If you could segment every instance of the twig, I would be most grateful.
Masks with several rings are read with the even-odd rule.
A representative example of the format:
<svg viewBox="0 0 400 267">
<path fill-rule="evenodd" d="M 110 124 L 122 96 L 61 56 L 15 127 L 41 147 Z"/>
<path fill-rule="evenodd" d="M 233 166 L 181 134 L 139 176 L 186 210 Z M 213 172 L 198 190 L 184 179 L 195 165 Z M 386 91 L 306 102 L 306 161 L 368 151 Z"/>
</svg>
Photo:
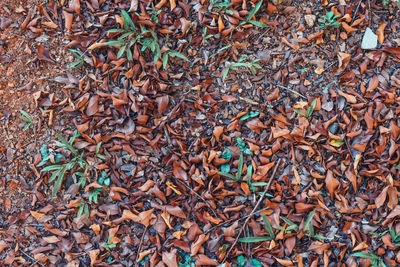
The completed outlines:
<svg viewBox="0 0 400 267">
<path fill-rule="evenodd" d="M 305 96 L 298 92 L 286 87 L 279 85 L 275 85 L 278 87 L 284 89 L 297 95 L 301 97 L 306 100 L 308 99 L 305 97 Z"/>
<path fill-rule="evenodd" d="M 360 5 L 362 1 L 363 0 L 359 0 L 359 1 L 354 14 L 352 19 L 351 23 L 353 23 L 354 19 L 356 16 Z"/>
<path fill-rule="evenodd" d="M 245 221 L 242 226 L 237 236 L 236 237 L 234 242 L 226 254 L 223 260 L 223 262 L 225 262 L 233 248 L 234 248 L 237 242 L 245 227 L 256 210 L 262 201 L 265 195 L 269 189 L 274 178 L 276 174 L 276 172 L 280 164 L 281 160 L 282 159 L 279 159 L 270 178 L 268 183 L 264 191 L 259 198 L 259 199 L 255 206 L 251 212 L 249 216 Z"/>
<path fill-rule="evenodd" d="M 33 258 L 29 255 L 24 252 L 25 251 L 20 250 L 20 252 L 21 252 L 27 257 L 33 261 L 32 265 L 31 266 L 36 263 L 40 265 L 41 266 L 45 266 L 43 264 L 39 262 L 35 259 Z"/>
<path fill-rule="evenodd" d="M 183 185 L 193 193 L 205 203 L 210 209 L 214 215 L 215 216 L 217 216 L 216 212 L 214 210 L 210 204 L 199 194 L 190 187 L 187 185 L 182 181 L 178 179 L 174 179 Z"/>
<path fill-rule="evenodd" d="M 139 265 L 138 266 L 138 261 L 141 249 L 143 243 L 144 237 L 147 231 L 149 226 L 146 226 L 146 227 L 142 235 L 138 249 L 136 257 L 136 258 L 135 262 L 136 260 L 135 266 L 138 267 Z"/>
<path fill-rule="evenodd" d="M 250 214 L 239 218 L 237 219 L 231 219 L 229 220 L 216 225 L 206 231 L 205 230 L 205 234 L 207 234 L 217 228 L 229 223 L 239 221 L 247 218 L 253 215 L 260 213 L 260 212 L 271 208 L 267 207 L 259 210 L 250 215 Z"/>
</svg>

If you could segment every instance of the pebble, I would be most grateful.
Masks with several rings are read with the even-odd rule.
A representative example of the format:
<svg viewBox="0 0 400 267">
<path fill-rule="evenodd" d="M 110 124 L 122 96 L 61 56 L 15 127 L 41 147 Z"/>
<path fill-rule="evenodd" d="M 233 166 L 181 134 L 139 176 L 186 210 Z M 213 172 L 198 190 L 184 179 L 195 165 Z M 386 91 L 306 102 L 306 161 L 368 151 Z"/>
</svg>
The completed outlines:
<svg viewBox="0 0 400 267">
<path fill-rule="evenodd" d="M 309 27 L 313 27 L 316 19 L 316 16 L 314 15 L 305 15 L 304 17 L 306 22 Z"/>
<path fill-rule="evenodd" d="M 361 48 L 364 49 L 375 49 L 377 46 L 378 41 L 377 36 L 368 26 L 366 30 L 364 33 L 363 40 L 362 38 Z"/>
</svg>

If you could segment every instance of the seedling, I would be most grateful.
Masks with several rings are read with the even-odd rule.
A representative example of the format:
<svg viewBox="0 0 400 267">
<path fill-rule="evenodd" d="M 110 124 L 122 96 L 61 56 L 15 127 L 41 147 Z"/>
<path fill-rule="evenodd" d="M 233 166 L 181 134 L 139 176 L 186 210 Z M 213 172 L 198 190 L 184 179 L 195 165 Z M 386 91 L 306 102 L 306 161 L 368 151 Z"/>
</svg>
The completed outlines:
<svg viewBox="0 0 400 267">
<path fill-rule="evenodd" d="M 74 49 L 68 49 L 77 60 L 78 61 L 73 62 L 70 66 L 73 68 L 79 68 L 83 66 L 84 62 L 84 58 L 83 53 L 78 50 Z"/>
<path fill-rule="evenodd" d="M 389 231 L 389 236 L 390 234 L 391 239 L 395 246 L 400 246 L 400 231 L 396 233 L 396 232 L 393 226 L 392 226 Z"/>
<path fill-rule="evenodd" d="M 151 4 L 151 8 L 152 8 L 151 12 L 148 12 L 152 15 L 151 18 L 155 23 L 159 23 L 158 15 L 161 13 L 162 9 L 161 9 L 157 11 L 156 10 L 153 1 Z"/>
<path fill-rule="evenodd" d="M 269 235 L 268 236 L 264 236 L 250 237 L 241 238 L 237 241 L 245 243 L 261 242 L 265 241 L 274 240 L 275 236 L 272 226 L 267 217 L 264 213 L 261 213 L 265 228 L 267 231 Z"/>
<path fill-rule="evenodd" d="M 243 61 L 247 60 L 247 56 L 241 56 L 238 61 L 239 62 L 229 63 L 228 63 L 224 70 L 222 78 L 224 82 L 230 70 L 239 70 L 239 68 L 243 67 L 249 70 L 254 76 L 257 72 L 257 69 L 261 69 L 261 67 L 257 62 L 261 61 L 259 60 L 261 59 L 255 59 L 250 62 L 245 62 Z"/>
<path fill-rule="evenodd" d="M 230 14 L 228 15 L 233 15 L 233 11 L 229 9 L 232 5 L 233 3 L 229 0 L 217 1 L 219 0 L 211 0 L 210 3 L 210 5 L 213 10 L 215 9 L 215 11 L 214 12 L 221 15 L 225 13 Z"/>
<path fill-rule="evenodd" d="M 23 129 L 23 131 L 25 131 L 32 126 L 33 119 L 31 115 L 23 110 L 20 110 L 21 116 L 20 114 L 20 119 L 24 121 L 25 123 L 26 121 L 26 124 Z"/>
<path fill-rule="evenodd" d="M 330 11 L 324 15 L 320 18 L 318 20 L 319 24 L 320 22 L 320 27 L 327 29 L 330 28 L 339 28 L 341 25 L 341 23 L 335 20 L 340 16 L 338 15 L 334 15 L 334 11 Z"/>
<path fill-rule="evenodd" d="M 181 267 L 195 267 L 195 265 L 196 259 L 190 257 L 190 254 L 184 252 L 182 249 L 178 248 L 177 247 L 178 251 L 179 252 L 177 252 L 181 259 L 181 262 L 178 263 L 178 266 Z"/>
<path fill-rule="evenodd" d="M 302 109 L 294 109 L 294 112 L 298 113 L 300 115 L 308 118 L 311 117 L 312 114 L 316 106 L 317 102 L 317 98 L 315 98 L 311 104 L 309 106 L 306 111 Z"/>
<path fill-rule="evenodd" d="M 122 34 L 115 40 L 108 41 L 104 43 L 105 45 L 119 48 L 117 54 L 117 58 L 121 58 L 126 52 L 127 60 L 133 60 L 132 47 L 136 44 L 141 45 L 141 52 L 149 50 L 153 56 L 154 64 L 161 58 L 161 50 L 158 41 L 157 34 L 151 29 L 147 29 L 144 25 L 140 25 L 140 32 L 136 27 L 129 14 L 124 10 L 121 11 L 121 16 L 123 23 L 123 28 L 121 29 L 116 28 L 108 31 L 110 33 L 115 33 Z M 186 57 L 178 52 L 171 50 L 169 50 L 164 53 L 162 60 L 164 70 L 168 62 L 168 57 L 178 57 L 183 59 L 189 61 Z M 159 11 L 153 14 L 153 18 L 158 20 L 157 16 L 159 13 Z"/>
<path fill-rule="evenodd" d="M 221 172 L 218 172 L 219 174 L 227 177 L 232 179 L 236 181 L 240 181 L 243 169 L 244 161 L 244 157 L 243 152 L 246 154 L 251 155 L 252 153 L 250 149 L 248 148 L 246 143 L 239 137 L 237 139 L 237 144 L 240 149 L 242 152 L 240 155 L 238 165 L 238 171 L 235 176 L 229 173 L 230 169 L 230 165 L 226 163 L 221 166 Z M 229 149 L 226 149 L 223 153 L 221 157 L 224 159 L 229 160 L 231 157 L 231 153 Z M 249 174 L 249 169 L 247 175 L 251 176 L 251 169 Z"/>
<path fill-rule="evenodd" d="M 103 243 L 102 246 L 107 249 L 111 249 L 116 247 L 116 244 L 112 242 L 112 240 L 113 236 L 109 236 L 108 241 Z"/>
<path fill-rule="evenodd" d="M 262 5 L 263 1 L 259 1 L 252 10 L 250 10 L 248 15 L 246 16 L 245 21 L 243 21 L 238 25 L 243 25 L 247 23 L 250 23 L 257 27 L 265 28 L 269 26 L 268 25 L 252 19 L 254 15 L 258 12 Z"/>
<path fill-rule="evenodd" d="M 354 257 L 358 257 L 366 259 L 368 259 L 371 261 L 371 265 L 374 267 L 386 267 L 386 265 L 382 259 L 378 256 L 372 252 L 367 252 L 369 253 L 363 252 L 358 252 L 351 255 Z"/>
<path fill-rule="evenodd" d="M 309 215 L 306 221 L 305 222 L 303 230 L 304 233 L 308 232 L 310 236 L 310 237 L 318 239 L 323 239 L 321 240 L 327 239 L 321 235 L 315 234 L 314 228 L 311 222 L 315 214 L 316 210 L 315 208 Z"/>
<path fill-rule="evenodd" d="M 81 200 L 77 205 L 76 203 L 77 208 L 78 206 L 79 208 L 77 215 L 77 218 L 79 218 L 84 214 L 86 218 L 89 218 L 90 212 L 89 214 L 89 209 L 88 204 L 87 204 Z"/>
<path fill-rule="evenodd" d="M 250 118 L 254 118 L 258 116 L 261 113 L 258 111 L 249 111 L 249 112 L 240 117 L 241 122 L 242 121 L 246 120 Z"/>
<path fill-rule="evenodd" d="M 203 31 L 202 40 L 201 46 L 202 44 L 202 46 L 206 46 L 207 44 L 207 40 L 213 37 L 213 35 L 211 34 L 207 35 L 207 29 L 209 28 L 205 27 Z"/>
<path fill-rule="evenodd" d="M 80 186 L 84 187 L 86 183 L 87 179 L 87 175 L 92 168 L 89 164 L 84 157 L 84 153 L 73 147 L 73 144 L 75 140 L 79 135 L 76 130 L 68 142 L 64 137 L 59 134 L 56 135 L 60 141 L 56 143 L 56 146 L 70 151 L 72 155 L 72 159 L 64 163 L 60 163 L 60 159 L 65 158 L 63 155 L 59 156 L 55 156 L 54 164 L 46 167 L 41 170 L 43 172 L 47 171 L 52 172 L 52 174 L 48 181 L 50 183 L 55 181 L 51 196 L 53 198 L 59 190 L 62 184 L 64 178 L 67 173 L 71 171 L 71 175 L 76 177 L 80 177 L 78 182 Z M 41 150 L 42 154 L 44 157 L 38 166 L 43 166 L 51 158 L 51 154 L 49 154 L 46 147 L 42 147 Z M 96 155 L 97 157 L 101 156 L 101 159 L 107 158 L 99 153 L 100 146 L 98 144 L 96 151 Z"/>
<path fill-rule="evenodd" d="M 273 227 L 279 230 L 286 232 L 284 233 L 286 234 L 294 232 L 298 232 L 299 230 L 299 226 L 295 223 L 285 217 L 281 216 L 280 218 L 288 225 L 287 227 L 275 226 Z"/>
<path fill-rule="evenodd" d="M 232 264 L 232 267 L 245 267 L 249 266 L 258 267 L 262 267 L 262 265 L 258 260 L 254 259 L 248 259 L 248 263 L 247 264 L 246 260 L 243 255 L 241 255 L 237 257 L 238 264 Z"/>
</svg>

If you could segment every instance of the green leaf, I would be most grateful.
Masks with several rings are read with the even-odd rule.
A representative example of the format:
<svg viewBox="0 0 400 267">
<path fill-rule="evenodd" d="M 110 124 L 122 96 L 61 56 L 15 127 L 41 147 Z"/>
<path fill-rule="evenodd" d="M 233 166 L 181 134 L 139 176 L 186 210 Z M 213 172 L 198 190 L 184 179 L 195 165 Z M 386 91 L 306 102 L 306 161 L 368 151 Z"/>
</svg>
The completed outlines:
<svg viewBox="0 0 400 267">
<path fill-rule="evenodd" d="M 400 169 L 400 164 L 396 166 L 395 169 Z"/>
<path fill-rule="evenodd" d="M 121 13 L 121 15 L 123 22 L 124 25 L 123 26 L 124 30 L 136 30 L 136 28 L 129 14 L 124 10 L 122 10 Z"/>
<path fill-rule="evenodd" d="M 61 186 L 66 170 L 64 167 L 60 172 L 60 174 L 59 174 L 55 184 L 54 185 L 51 196 L 53 199 L 59 190 Z"/>
<path fill-rule="evenodd" d="M 236 177 L 229 173 L 222 172 L 218 172 L 219 175 L 225 176 L 231 179 L 236 180 Z"/>
<path fill-rule="evenodd" d="M 262 186 L 266 186 L 269 184 L 266 182 L 256 182 L 251 184 L 253 185 L 251 186 L 257 186 L 255 187 Z"/>
<path fill-rule="evenodd" d="M 290 220 L 285 217 L 281 216 L 280 218 L 285 221 L 285 224 L 286 222 L 289 226 L 293 226 L 294 225 L 298 227 L 297 224 L 296 224 Z"/>
<path fill-rule="evenodd" d="M 308 106 L 307 113 L 307 117 L 310 117 L 312 114 L 316 106 L 317 102 L 317 97 L 316 100 L 315 98 L 309 107 Z"/>
<path fill-rule="evenodd" d="M 54 172 L 50 178 L 49 178 L 48 182 L 51 183 L 54 179 L 55 181 L 55 178 L 59 175 L 62 170 L 62 168 Z"/>
<path fill-rule="evenodd" d="M 337 147 L 341 147 L 345 142 L 346 141 L 342 140 L 333 139 L 329 141 L 329 144 L 332 146 Z"/>
<path fill-rule="evenodd" d="M 60 165 L 51 165 L 49 166 L 48 166 L 42 169 L 41 171 L 47 171 L 58 170 L 62 168 L 64 166 Z"/>
<path fill-rule="evenodd" d="M 275 237 L 275 236 L 272 226 L 269 221 L 266 215 L 262 212 L 261 213 L 264 224 L 265 227 L 269 234 L 272 239 L 276 238 Z"/>
<path fill-rule="evenodd" d="M 124 30 L 120 29 L 111 29 L 106 32 L 113 33 L 121 32 Z"/>
<path fill-rule="evenodd" d="M 247 22 L 248 21 L 251 20 L 253 16 L 257 13 L 261 6 L 263 2 L 264 1 L 259 1 L 261 2 L 258 2 L 255 6 L 249 13 L 246 17 Z"/>
<path fill-rule="evenodd" d="M 89 212 L 89 208 L 87 204 L 85 204 L 84 207 L 84 213 L 86 218 L 89 218 L 90 213 Z"/>
<path fill-rule="evenodd" d="M 78 218 L 81 217 L 82 214 L 84 209 L 84 205 L 80 205 L 80 207 L 78 211 L 77 216 Z"/>
<path fill-rule="evenodd" d="M 247 172 L 246 174 L 248 181 L 251 181 L 253 169 L 253 166 L 251 165 L 250 164 L 247 168 Z"/>
<path fill-rule="evenodd" d="M 124 45 L 124 42 L 122 41 L 108 41 L 103 43 L 103 44 L 110 46 L 120 47 L 120 46 Z"/>
<path fill-rule="evenodd" d="M 178 52 L 173 50 L 170 50 L 166 52 L 170 55 L 168 56 L 177 57 L 178 57 L 186 61 L 189 61 L 189 59 L 185 56 L 182 54 Z"/>
<path fill-rule="evenodd" d="M 230 160 L 232 156 L 231 151 L 227 148 L 225 148 L 221 156 L 221 158 L 225 159 L 226 160 Z"/>
<path fill-rule="evenodd" d="M 236 181 L 240 181 L 242 175 L 243 167 L 244 162 L 243 153 L 241 153 L 239 158 L 238 167 L 238 171 L 236 177 Z"/>
<path fill-rule="evenodd" d="M 164 53 L 163 62 L 163 69 L 165 70 L 166 67 L 168 62 L 168 53 L 166 53 L 165 55 Z"/>
<path fill-rule="evenodd" d="M 237 257 L 237 260 L 240 266 L 245 266 L 246 262 L 245 263 L 245 259 L 243 255 L 241 255 Z"/>
<path fill-rule="evenodd" d="M 221 52 L 226 49 L 230 48 L 232 45 L 230 44 L 228 45 L 223 47 L 218 50 L 217 51 L 216 53 L 212 54 L 210 58 L 213 58 L 214 57 Z"/>
<path fill-rule="evenodd" d="M 251 111 L 247 113 L 240 117 L 240 120 L 243 121 L 249 118 L 253 118 L 258 116 L 261 113 L 258 111 Z"/>
<path fill-rule="evenodd" d="M 111 178 L 107 176 L 104 181 L 104 185 L 109 186 L 110 186 L 111 182 Z"/>
<path fill-rule="evenodd" d="M 307 232 L 305 231 L 309 230 L 309 226 L 311 225 L 311 222 L 315 214 L 316 210 L 315 208 L 309 215 L 306 221 L 305 222 L 303 230 L 303 232 Z"/>
<path fill-rule="evenodd" d="M 24 116 L 19 117 L 21 118 L 21 119 L 27 122 L 31 122 L 33 118 L 32 117 L 31 115 L 23 110 L 18 111 Z"/>
<path fill-rule="evenodd" d="M 78 155 L 78 153 L 77 149 L 76 149 L 69 143 L 65 140 L 65 138 L 58 133 L 57 132 L 57 136 L 60 140 L 63 145 L 67 148 L 76 156 Z M 74 140 L 75 140 L 76 136 L 73 136 L 70 141 L 70 142 Z"/>
<path fill-rule="evenodd" d="M 118 59 L 121 58 L 125 51 L 126 47 L 126 45 L 123 45 L 119 50 L 117 54 L 117 57 Z"/>
<path fill-rule="evenodd" d="M 261 262 L 255 259 L 251 259 L 249 260 L 250 264 L 251 264 L 255 267 L 262 267 L 262 266 Z"/>
<path fill-rule="evenodd" d="M 262 23 L 258 21 L 252 20 L 248 21 L 255 26 L 258 27 L 262 28 L 266 28 L 269 26 L 266 24 Z"/>
<path fill-rule="evenodd" d="M 226 78 L 229 71 L 231 67 L 231 65 L 226 67 L 225 67 L 222 78 L 222 79 L 224 82 Z"/>
<path fill-rule="evenodd" d="M 359 257 L 372 260 L 380 260 L 380 258 L 376 255 L 374 253 L 358 252 L 351 255 L 351 256 L 355 257 Z"/>
<path fill-rule="evenodd" d="M 274 239 L 269 236 L 260 236 L 258 237 L 249 237 L 241 238 L 237 241 L 244 243 L 247 243 L 262 242 L 271 240 Z"/>
<path fill-rule="evenodd" d="M 230 171 L 230 165 L 228 163 L 224 163 L 226 164 L 221 165 L 221 172 L 225 173 L 229 173 Z"/>
</svg>

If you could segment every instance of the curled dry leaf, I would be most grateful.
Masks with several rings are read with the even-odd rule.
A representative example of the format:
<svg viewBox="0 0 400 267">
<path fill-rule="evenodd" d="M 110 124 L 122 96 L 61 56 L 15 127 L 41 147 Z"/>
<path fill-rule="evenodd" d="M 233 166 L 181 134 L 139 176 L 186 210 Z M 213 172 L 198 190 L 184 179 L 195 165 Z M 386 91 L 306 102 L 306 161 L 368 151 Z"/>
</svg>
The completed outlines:
<svg viewBox="0 0 400 267">
<path fill-rule="evenodd" d="M 334 193 L 336 188 L 339 186 L 339 182 L 338 180 L 334 178 L 333 173 L 331 170 L 328 170 L 325 181 L 326 186 L 330 194 L 330 197 L 332 201 L 333 199 Z"/>
</svg>

